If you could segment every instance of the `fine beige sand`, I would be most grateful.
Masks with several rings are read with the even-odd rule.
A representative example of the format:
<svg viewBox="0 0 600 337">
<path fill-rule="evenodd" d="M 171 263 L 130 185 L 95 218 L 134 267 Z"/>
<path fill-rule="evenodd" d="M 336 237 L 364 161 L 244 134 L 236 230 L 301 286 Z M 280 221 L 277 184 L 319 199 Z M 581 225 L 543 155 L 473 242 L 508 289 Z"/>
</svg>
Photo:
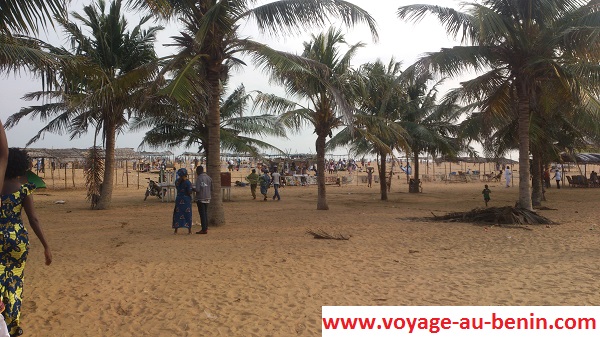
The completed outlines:
<svg viewBox="0 0 600 337">
<path fill-rule="evenodd" d="M 415 221 L 406 219 L 482 207 L 482 183 L 424 183 L 423 194 L 409 194 L 406 182 L 395 179 L 387 202 L 379 201 L 378 186 L 369 189 L 362 183 L 326 188 L 330 211 L 316 211 L 316 187 L 284 187 L 281 202 L 251 200 L 249 188 L 232 188 L 232 201 L 224 203 L 227 225 L 209 229 L 209 235 L 173 235 L 171 227 L 173 203 L 163 203 L 154 196 L 143 202 L 144 187 L 117 185 L 112 209 L 104 211 L 90 211 L 83 189 L 55 190 L 37 190 L 35 203 L 55 259 L 51 266 L 45 266 L 41 246 L 33 234 L 26 274 L 22 320 L 25 336 L 321 336 L 321 305 L 398 306 L 427 305 L 600 305 L 600 225 L 599 189 L 552 188 L 546 193 L 548 210 L 539 213 L 561 223 L 553 226 L 531 226 L 530 230 L 480 226 L 471 224 Z M 502 183 L 490 183 L 492 200 L 490 206 L 513 205 L 517 199 L 517 187 L 504 188 Z M 352 235 L 349 241 L 318 240 L 307 234 L 306 229 L 320 229 Z M 194 212 L 194 222 L 200 220 Z"/>
</svg>

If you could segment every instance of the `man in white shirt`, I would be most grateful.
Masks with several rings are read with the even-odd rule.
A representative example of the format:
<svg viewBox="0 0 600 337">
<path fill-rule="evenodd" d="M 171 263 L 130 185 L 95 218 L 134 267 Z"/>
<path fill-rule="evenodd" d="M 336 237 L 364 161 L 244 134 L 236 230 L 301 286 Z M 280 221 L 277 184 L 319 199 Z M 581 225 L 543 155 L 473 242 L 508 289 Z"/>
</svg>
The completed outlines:
<svg viewBox="0 0 600 337">
<path fill-rule="evenodd" d="M 280 180 L 280 174 L 276 171 L 274 171 L 271 176 L 272 176 L 272 183 L 274 187 L 274 194 L 273 199 L 274 201 L 276 197 L 279 202 L 280 198 L 279 192 Z"/>
</svg>

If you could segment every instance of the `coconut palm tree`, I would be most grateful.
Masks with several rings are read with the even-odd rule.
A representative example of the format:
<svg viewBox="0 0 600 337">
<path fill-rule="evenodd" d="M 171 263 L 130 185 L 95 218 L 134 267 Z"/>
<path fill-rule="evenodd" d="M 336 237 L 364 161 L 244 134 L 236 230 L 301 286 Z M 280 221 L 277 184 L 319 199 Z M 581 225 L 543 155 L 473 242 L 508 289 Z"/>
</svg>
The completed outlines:
<svg viewBox="0 0 600 337">
<path fill-rule="evenodd" d="M 239 58 L 244 54 L 250 55 L 257 64 L 274 65 L 291 69 L 302 67 L 299 58 L 294 55 L 276 52 L 266 45 L 240 36 L 243 26 L 249 22 L 255 23 L 260 31 L 275 35 L 304 32 L 307 28 L 323 27 L 331 17 L 341 19 L 347 27 L 362 22 L 366 23 L 376 37 L 375 21 L 366 11 L 346 1 L 338 0 L 295 0 L 275 1 L 259 5 L 253 0 L 218 1 L 210 0 L 136 0 L 132 3 L 138 8 L 148 8 L 155 13 L 168 17 L 178 17 L 186 27 L 179 38 L 190 43 L 181 46 L 169 69 L 176 67 L 191 71 L 183 71 L 172 91 L 177 93 L 204 90 L 208 97 L 208 125 L 209 135 L 208 142 L 209 156 L 207 160 L 207 170 L 213 181 L 213 194 L 209 212 L 209 224 L 214 225 L 224 224 L 225 219 L 220 194 L 220 128 L 221 124 L 220 109 L 220 98 L 223 92 L 221 81 L 233 66 L 243 64 Z M 191 74 L 194 65 L 199 63 L 203 66 L 201 74 Z"/>
<path fill-rule="evenodd" d="M 221 148 L 237 153 L 247 153 L 255 157 L 259 156 L 259 150 L 272 150 L 284 153 L 279 149 L 258 138 L 253 138 L 249 136 L 265 137 L 266 136 L 285 137 L 286 133 L 283 127 L 277 120 L 276 116 L 268 115 L 245 116 L 249 109 L 252 98 L 251 94 L 247 93 L 242 84 L 230 94 L 221 104 Z M 207 149 L 208 138 L 207 115 L 203 114 L 185 112 L 181 106 L 175 103 L 166 96 L 161 96 L 158 101 L 150 104 L 155 113 L 135 118 L 130 127 L 133 130 L 151 128 L 146 133 L 141 146 L 148 145 L 156 147 L 165 147 L 182 146 L 187 147 L 198 146 L 200 152 Z M 205 105 L 198 103 L 195 108 L 205 112 Z"/>
<path fill-rule="evenodd" d="M 597 95 L 599 78 L 598 74 L 600 54 L 600 15 L 597 3 L 580 0 L 549 0 L 545 1 L 523 0 L 485 0 L 471 4 L 462 12 L 451 8 L 429 5 L 411 5 L 398 8 L 398 16 L 402 19 L 418 21 L 428 13 L 435 15 L 452 36 L 460 35 L 464 45 L 447 48 L 429 54 L 417 61 L 413 68 L 417 71 L 429 70 L 453 77 L 467 70 L 483 72 L 478 77 L 462 83 L 462 99 L 468 103 L 486 98 L 485 109 L 514 109 L 517 113 L 518 127 L 516 131 L 519 141 L 519 207 L 532 210 L 529 165 L 530 133 L 532 102 L 538 83 L 545 81 L 562 84 L 557 90 L 570 94 L 570 100 L 577 101 L 586 91 Z"/>
<path fill-rule="evenodd" d="M 550 163 L 560 160 L 560 152 L 567 150 L 571 151 L 585 148 L 592 144 L 598 144 L 600 137 L 600 122 L 598 110 L 599 106 L 593 101 L 581 101 L 580 106 L 573 106 L 569 98 L 558 95 L 560 91 L 555 90 L 548 82 L 544 82 L 536 91 L 536 95 L 530 127 L 530 150 L 532 157 L 531 163 L 532 185 L 532 206 L 539 206 L 543 200 L 542 179 L 543 167 Z M 505 113 L 492 115 L 490 111 L 474 113 L 460 124 L 461 137 L 470 140 L 483 140 L 482 144 L 485 153 L 490 157 L 500 157 L 511 151 L 519 148 L 519 140 L 514 131 L 518 126 L 518 119 L 517 112 L 513 109 L 508 109 Z"/>
<path fill-rule="evenodd" d="M 392 60 L 386 65 L 379 61 L 365 64 L 360 67 L 357 73 L 354 98 L 357 108 L 350 123 L 327 142 L 327 149 L 334 149 L 341 146 L 350 145 L 350 152 L 357 156 L 369 154 L 377 154 L 380 159 L 379 170 L 381 200 L 387 200 L 386 169 L 387 156 L 392 155 L 394 150 L 401 150 L 408 151 L 407 135 L 404 129 L 399 124 L 402 110 L 406 105 L 406 94 L 401 79 L 400 63 Z"/>
<path fill-rule="evenodd" d="M 294 129 L 300 129 L 306 125 L 312 125 L 317 136 L 316 144 L 318 195 L 317 210 L 325 210 L 329 208 L 326 200 L 325 165 L 326 137 L 332 137 L 333 130 L 344 125 L 352 111 L 350 100 L 353 83 L 353 73 L 350 62 L 356 51 L 364 45 L 360 43 L 348 46 L 348 50 L 342 54 L 340 47 L 347 44 L 341 30 L 332 28 L 328 32 L 312 36 L 311 42 L 304 42 L 303 57 L 316 61 L 326 66 L 328 71 L 321 72 L 307 71 L 303 69 L 292 70 L 275 67 L 272 70 L 272 79 L 282 85 L 288 94 L 296 98 L 300 101 L 308 101 L 305 105 L 288 99 L 269 94 L 258 95 L 256 99 L 256 105 L 258 109 L 279 114 L 281 123 Z"/>
<path fill-rule="evenodd" d="M 401 113 L 399 123 L 408 135 L 408 141 L 414 160 L 414 176 L 417 180 L 419 176 L 419 155 L 424 152 L 434 155 L 443 155 L 454 156 L 461 150 L 457 135 L 458 129 L 456 122 L 461 114 L 461 109 L 455 104 L 449 101 L 438 104 L 437 99 L 438 87 L 442 84 L 443 80 L 436 82 L 428 89 L 428 84 L 432 82 L 432 77 L 428 74 L 424 76 L 410 77 L 406 79 L 407 104 Z M 409 188 L 409 192 L 419 192 L 418 188 Z"/>
<path fill-rule="evenodd" d="M 117 133 L 125 129 L 129 116 L 138 113 L 145 99 L 146 89 L 156 74 L 154 43 L 157 33 L 162 27 L 152 27 L 146 30 L 142 27 L 151 17 L 144 17 L 131 31 L 127 30 L 128 24 L 121 12 L 121 0 L 112 1 L 107 13 L 105 0 L 98 0 L 96 4 L 83 7 L 83 15 L 75 12 L 70 15 L 90 30 L 90 36 L 86 35 L 77 23 L 58 17 L 58 22 L 71 39 L 72 50 L 46 45 L 47 49 L 56 55 L 68 55 L 73 58 L 79 58 L 81 67 L 74 69 L 63 69 L 61 75 L 61 85 L 56 90 L 30 93 L 25 98 L 34 99 L 42 97 L 50 98 L 51 103 L 28 107 L 9 117 L 6 123 L 9 127 L 17 123 L 25 116 L 38 117 L 47 123 L 28 144 L 35 142 L 46 132 L 60 133 L 66 131 L 74 138 L 86 133 L 91 125 L 95 132 L 101 134 L 105 143 L 105 153 L 104 178 L 96 209 L 105 209 L 109 207 L 112 195 L 114 176 L 114 153 Z"/>
</svg>

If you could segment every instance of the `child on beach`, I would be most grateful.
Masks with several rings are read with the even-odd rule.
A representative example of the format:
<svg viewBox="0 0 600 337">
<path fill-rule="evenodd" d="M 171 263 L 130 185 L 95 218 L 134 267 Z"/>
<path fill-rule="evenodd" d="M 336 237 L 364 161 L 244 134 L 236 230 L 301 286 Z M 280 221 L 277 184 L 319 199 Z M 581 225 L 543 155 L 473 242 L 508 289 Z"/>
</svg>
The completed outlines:
<svg viewBox="0 0 600 337">
<path fill-rule="evenodd" d="M 488 202 L 491 200 L 490 197 L 491 190 L 489 189 L 487 184 L 486 183 L 482 192 L 486 207 L 488 206 Z"/>
</svg>

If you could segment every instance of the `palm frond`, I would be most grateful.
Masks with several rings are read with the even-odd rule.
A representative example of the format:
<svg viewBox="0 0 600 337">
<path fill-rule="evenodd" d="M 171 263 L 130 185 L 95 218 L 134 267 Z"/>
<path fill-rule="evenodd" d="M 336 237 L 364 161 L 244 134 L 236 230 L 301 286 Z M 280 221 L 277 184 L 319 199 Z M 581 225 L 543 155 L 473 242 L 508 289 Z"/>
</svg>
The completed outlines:
<svg viewBox="0 0 600 337">
<path fill-rule="evenodd" d="M 253 19 L 258 26 L 259 30 L 271 33 L 271 34 L 290 33 L 294 34 L 304 32 L 306 28 L 324 27 L 330 23 L 330 17 L 341 19 L 345 26 L 351 27 L 360 23 L 366 23 L 370 30 L 374 40 L 378 39 L 377 26 L 376 21 L 368 12 L 349 2 L 338 0 L 297 0 L 295 1 L 276 1 L 253 8 L 242 14 L 241 17 L 249 17 Z"/>
</svg>

